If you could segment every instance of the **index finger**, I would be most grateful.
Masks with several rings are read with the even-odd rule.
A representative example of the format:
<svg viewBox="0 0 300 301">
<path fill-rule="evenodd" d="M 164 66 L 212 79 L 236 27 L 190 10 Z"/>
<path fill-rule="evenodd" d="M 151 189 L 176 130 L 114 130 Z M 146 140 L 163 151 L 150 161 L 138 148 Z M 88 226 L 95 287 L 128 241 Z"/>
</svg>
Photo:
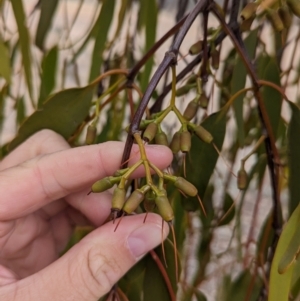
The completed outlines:
<svg viewBox="0 0 300 301">
<path fill-rule="evenodd" d="M 62 198 L 72 193 L 85 189 L 97 180 L 114 173 L 119 167 L 124 146 L 123 142 L 108 142 L 97 145 L 84 146 L 57 152 L 41 156 L 0 172 L 0 220 L 4 221 L 21 217 L 33 212 L 55 200 Z M 168 148 L 160 146 L 147 146 L 146 150 L 148 158 L 156 165 L 160 168 L 165 168 L 170 164 L 172 157 L 171 152 Z M 137 161 L 140 155 L 136 155 L 133 161 Z M 138 150 L 135 145 L 133 151 Z"/>
</svg>

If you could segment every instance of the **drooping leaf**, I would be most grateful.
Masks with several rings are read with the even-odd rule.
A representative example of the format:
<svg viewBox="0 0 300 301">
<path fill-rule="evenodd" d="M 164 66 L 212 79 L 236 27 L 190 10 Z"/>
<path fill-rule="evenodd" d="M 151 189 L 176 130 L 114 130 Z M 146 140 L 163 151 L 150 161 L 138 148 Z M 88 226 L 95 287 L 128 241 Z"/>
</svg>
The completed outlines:
<svg viewBox="0 0 300 301">
<path fill-rule="evenodd" d="M 145 26 L 145 52 L 149 50 L 155 42 L 156 35 L 157 19 L 157 12 L 158 10 L 156 0 L 149 0 L 147 1 L 141 1 L 140 3 L 141 7 L 140 12 L 140 17 L 143 21 L 143 25 Z M 148 84 L 151 73 L 152 67 L 154 62 L 154 58 L 152 56 L 147 62 L 145 65 L 141 78 L 141 87 L 142 91 L 144 91 Z"/>
<path fill-rule="evenodd" d="M 203 127 L 210 132 L 213 137 L 212 143 L 208 144 L 204 142 L 194 135 L 192 138 L 192 146 L 189 155 L 186 159 L 186 168 L 187 180 L 194 184 L 198 190 L 198 193 L 201 199 L 203 199 L 205 192 L 219 156 L 217 152 L 214 148 L 212 144 L 213 142 L 220 151 L 222 149 L 223 141 L 225 136 L 226 126 L 226 115 L 221 111 L 213 114 L 206 118 L 202 124 Z M 191 199 L 188 197 L 187 202 Z"/>
<path fill-rule="evenodd" d="M 300 205 L 298 205 L 286 224 L 281 234 L 276 248 L 274 257 L 272 262 L 271 269 L 269 287 L 269 294 L 268 301 L 275 301 L 279 300 L 284 301 L 289 301 L 289 294 L 291 287 L 292 275 L 293 277 L 294 264 L 291 265 L 284 273 L 280 274 L 278 270 L 279 264 L 287 249 L 287 247 L 290 243 L 295 233 L 299 228 Z"/>
<path fill-rule="evenodd" d="M 16 21 L 18 29 L 20 45 L 21 49 L 22 57 L 22 62 L 25 74 L 25 75 L 27 86 L 31 99 L 33 98 L 32 85 L 32 71 L 31 69 L 32 63 L 30 47 L 30 39 L 28 29 L 26 25 L 26 19 L 22 0 L 11 0 L 11 2 Z"/>
<path fill-rule="evenodd" d="M 43 105 L 43 106 L 26 119 L 21 126 L 15 139 L 9 144 L 9 149 L 12 150 L 34 133 L 42 129 L 50 129 L 60 134 L 67 139 L 72 135 L 80 124 L 81 124 L 88 114 L 91 103 L 94 86 L 90 85 L 82 88 L 73 88 L 61 91 L 50 97 Z"/>
<path fill-rule="evenodd" d="M 5 44 L 0 40 L 0 74 L 6 81 L 9 85 L 11 82 L 11 70 L 10 61 L 9 52 Z"/>
<path fill-rule="evenodd" d="M 115 4 L 115 0 L 103 0 L 102 3 L 101 11 L 95 25 L 97 32 L 95 36 L 95 42 L 92 56 L 90 73 L 89 78 L 89 82 L 96 78 L 100 72 L 100 67 L 102 63 L 103 59 L 103 51 L 105 48 L 105 44 L 107 40 L 109 28 L 113 19 L 113 16 Z"/>
<path fill-rule="evenodd" d="M 58 3 L 58 0 L 42 0 L 40 1 L 41 11 L 37 29 L 35 40 L 35 44 L 42 50 L 44 50 L 44 41 L 47 35 L 48 31 L 51 27 L 52 20 Z"/>
<path fill-rule="evenodd" d="M 39 108 L 48 97 L 54 88 L 55 86 L 56 70 L 57 62 L 58 50 L 57 46 L 54 46 L 43 58 L 41 68 L 41 79 L 40 92 L 38 102 L 38 106 Z"/>
<path fill-rule="evenodd" d="M 292 114 L 288 130 L 288 156 L 289 176 L 289 180 L 288 184 L 289 188 L 289 209 L 290 215 L 298 205 L 300 201 L 299 178 L 300 180 L 300 145 L 299 141 L 300 129 L 300 111 L 298 107 L 292 103 L 289 104 L 292 110 Z"/>
<path fill-rule="evenodd" d="M 244 270 L 232 283 L 230 287 L 228 289 L 228 294 L 226 300 L 227 301 L 238 301 L 243 300 L 256 301 L 261 289 L 263 283 L 261 279 L 257 273 L 257 275 L 253 275 L 249 270 Z M 276 300 L 280 300 L 282 299 L 278 299 Z"/>
<path fill-rule="evenodd" d="M 270 121 L 271 129 L 272 127 L 274 137 L 276 138 L 279 125 L 281 110 L 282 101 L 282 97 L 280 93 L 269 86 L 264 86 L 262 93 L 264 104 Z M 280 70 L 275 59 L 271 58 L 264 71 L 263 79 L 267 81 L 271 82 L 281 87 L 280 76 Z"/>
<path fill-rule="evenodd" d="M 26 115 L 25 108 L 26 110 L 25 106 L 25 102 L 24 97 L 21 97 L 17 99 L 15 109 L 16 107 L 17 115 L 17 124 L 20 125 L 24 120 Z"/>
<path fill-rule="evenodd" d="M 245 86 L 247 75 L 247 70 L 241 57 L 237 53 L 236 63 L 234 67 L 231 84 L 231 91 L 232 95 L 244 88 Z M 244 95 L 240 95 L 240 96 L 236 98 L 235 102 L 233 104 L 237 126 L 238 136 L 238 140 L 241 148 L 244 146 L 244 142 L 245 136 L 244 131 L 243 108 L 243 101 Z M 249 58 L 252 59 L 254 58 L 257 42 L 257 30 L 253 30 L 245 40 L 245 46 L 247 50 Z"/>
</svg>

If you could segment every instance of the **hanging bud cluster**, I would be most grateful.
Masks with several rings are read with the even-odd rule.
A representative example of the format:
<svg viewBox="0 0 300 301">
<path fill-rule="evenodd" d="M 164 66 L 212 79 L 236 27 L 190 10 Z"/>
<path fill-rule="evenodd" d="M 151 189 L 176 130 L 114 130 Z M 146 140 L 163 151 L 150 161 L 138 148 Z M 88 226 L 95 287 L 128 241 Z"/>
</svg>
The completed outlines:
<svg viewBox="0 0 300 301">
<path fill-rule="evenodd" d="M 172 207 L 168 199 L 166 190 L 163 188 L 165 183 L 171 183 L 179 190 L 186 195 L 192 197 L 197 196 L 198 192 L 196 187 L 185 179 L 181 177 L 173 176 L 165 173 L 161 173 L 159 187 L 155 186 L 153 183 L 149 184 L 149 183 L 133 191 L 130 196 L 126 199 L 127 192 L 124 183 L 124 176 L 127 180 L 129 174 L 131 174 L 135 169 L 126 168 L 126 169 L 117 171 L 114 176 L 107 177 L 95 182 L 92 186 L 91 192 L 97 193 L 106 191 L 111 188 L 116 184 L 117 184 L 113 192 L 112 201 L 112 206 L 111 210 L 115 217 L 121 211 L 126 214 L 132 214 L 144 201 L 144 207 L 147 212 L 155 210 L 155 207 L 165 221 L 169 222 L 174 219 L 174 215 Z"/>
<path fill-rule="evenodd" d="M 287 0 L 285 1 L 279 1 L 270 7 L 265 9 L 264 13 L 274 29 L 279 32 L 291 26 L 292 20 L 293 15 L 300 17 L 300 0 Z M 256 16 L 256 14 L 260 1 L 256 1 L 254 2 L 248 3 L 240 13 L 241 23 L 241 31 L 245 31 L 250 30 L 251 25 Z"/>
</svg>

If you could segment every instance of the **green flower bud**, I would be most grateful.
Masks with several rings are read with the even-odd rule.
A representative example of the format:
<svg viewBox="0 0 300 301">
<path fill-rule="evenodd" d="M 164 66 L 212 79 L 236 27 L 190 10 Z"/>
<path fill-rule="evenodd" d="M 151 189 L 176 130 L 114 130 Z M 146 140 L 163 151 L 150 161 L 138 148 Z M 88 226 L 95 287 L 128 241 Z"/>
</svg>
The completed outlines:
<svg viewBox="0 0 300 301">
<path fill-rule="evenodd" d="M 237 179 L 237 183 L 238 187 L 240 190 L 244 190 L 246 188 L 248 181 L 248 176 L 244 168 L 244 166 L 241 166 L 240 170 L 238 172 Z"/>
<path fill-rule="evenodd" d="M 211 52 L 211 65 L 213 69 L 217 70 L 219 68 L 220 60 L 220 52 L 218 50 L 214 49 Z"/>
<path fill-rule="evenodd" d="M 186 153 L 190 151 L 191 147 L 191 135 L 189 131 L 185 131 L 180 134 L 180 150 L 184 153 Z"/>
<path fill-rule="evenodd" d="M 189 50 L 189 54 L 191 55 L 195 55 L 201 52 L 203 48 L 203 41 L 201 40 L 197 42 L 192 45 Z"/>
<path fill-rule="evenodd" d="M 143 139 L 148 142 L 151 142 L 155 136 L 158 130 L 158 126 L 157 123 L 153 122 L 151 122 L 147 127 L 143 134 Z"/>
<path fill-rule="evenodd" d="M 198 104 L 199 96 L 197 95 L 194 100 L 190 101 L 185 110 L 183 114 L 183 117 L 187 120 L 189 121 L 194 118 L 197 112 L 199 106 Z"/>
<path fill-rule="evenodd" d="M 111 177 L 106 177 L 96 182 L 92 185 L 92 192 L 97 193 L 103 192 L 111 188 L 112 188 L 115 183 L 111 180 Z"/>
<path fill-rule="evenodd" d="M 167 197 L 164 195 L 160 195 L 155 198 L 155 203 L 158 209 L 158 211 L 161 216 L 165 221 L 169 222 L 173 220 L 174 218 L 174 213 L 172 208 Z"/>
<path fill-rule="evenodd" d="M 155 199 L 156 197 L 155 193 L 151 190 L 149 190 L 145 195 L 144 201 L 143 204 L 146 211 L 147 212 L 152 212 L 154 209 L 156 205 L 155 204 Z"/>
<path fill-rule="evenodd" d="M 254 16 L 255 15 L 258 5 L 258 3 L 254 2 L 250 3 L 248 3 L 243 9 L 240 14 L 240 18 L 243 20 L 247 20 Z"/>
<path fill-rule="evenodd" d="M 199 102 L 200 107 L 204 109 L 206 109 L 208 105 L 209 100 L 208 99 L 208 98 L 205 93 L 206 92 L 203 92 L 200 97 Z"/>
<path fill-rule="evenodd" d="M 193 184 L 189 182 L 185 179 L 181 177 L 178 177 L 174 183 L 174 186 L 180 190 L 187 195 L 193 197 L 197 195 L 198 193 L 197 189 Z"/>
<path fill-rule="evenodd" d="M 112 202 L 112 211 L 118 211 L 122 210 L 123 207 L 126 199 L 126 190 L 123 188 L 116 187 L 116 188 L 113 193 Z"/>
<path fill-rule="evenodd" d="M 87 145 L 90 145 L 94 143 L 96 137 L 97 131 L 97 130 L 96 126 L 92 125 L 89 125 L 87 129 L 86 138 L 86 140 L 85 141 Z"/>
<path fill-rule="evenodd" d="M 140 204 L 143 200 L 144 198 L 144 193 L 140 190 L 138 189 L 133 192 L 125 203 L 123 209 L 122 209 L 125 213 L 130 214 L 135 211 Z"/>
<path fill-rule="evenodd" d="M 240 27 L 241 32 L 245 32 L 250 30 L 251 28 L 251 26 L 255 18 L 255 16 L 250 17 L 249 19 L 245 20 L 242 21 Z"/>
<path fill-rule="evenodd" d="M 196 87 L 196 83 L 192 83 L 194 84 L 188 84 L 183 86 L 176 90 L 176 96 L 181 96 L 187 94 L 191 89 Z"/>
<path fill-rule="evenodd" d="M 179 152 L 180 148 L 180 132 L 178 132 L 180 131 L 176 132 L 173 136 L 172 140 L 170 144 L 170 148 L 174 154 L 177 154 Z"/>
<path fill-rule="evenodd" d="M 155 142 L 156 144 L 168 146 L 169 145 L 167 135 L 162 131 L 160 132 L 158 132 L 155 137 Z"/>
<path fill-rule="evenodd" d="M 205 128 L 200 125 L 199 125 L 194 128 L 194 130 L 196 135 L 203 141 L 207 143 L 211 143 L 213 139 L 213 137 Z"/>
</svg>

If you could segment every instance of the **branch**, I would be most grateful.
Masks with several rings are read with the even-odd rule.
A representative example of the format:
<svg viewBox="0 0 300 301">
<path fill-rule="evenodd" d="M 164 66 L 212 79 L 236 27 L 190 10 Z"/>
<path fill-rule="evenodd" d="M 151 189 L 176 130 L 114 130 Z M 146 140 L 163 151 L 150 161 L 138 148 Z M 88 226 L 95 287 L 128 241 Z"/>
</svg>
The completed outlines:
<svg viewBox="0 0 300 301">
<path fill-rule="evenodd" d="M 161 78 L 166 71 L 172 64 L 176 64 L 177 60 L 177 56 L 182 42 L 192 24 L 199 13 L 207 8 L 211 0 L 200 0 L 186 18 L 184 23 L 180 29 L 169 51 L 166 53 L 164 58 L 155 73 L 151 79 L 132 121 L 127 138 L 123 155 L 122 164 L 128 160 L 134 139 L 133 134 L 139 130 L 139 125 L 142 118 L 144 112 L 150 100 L 152 94 Z"/>
</svg>

